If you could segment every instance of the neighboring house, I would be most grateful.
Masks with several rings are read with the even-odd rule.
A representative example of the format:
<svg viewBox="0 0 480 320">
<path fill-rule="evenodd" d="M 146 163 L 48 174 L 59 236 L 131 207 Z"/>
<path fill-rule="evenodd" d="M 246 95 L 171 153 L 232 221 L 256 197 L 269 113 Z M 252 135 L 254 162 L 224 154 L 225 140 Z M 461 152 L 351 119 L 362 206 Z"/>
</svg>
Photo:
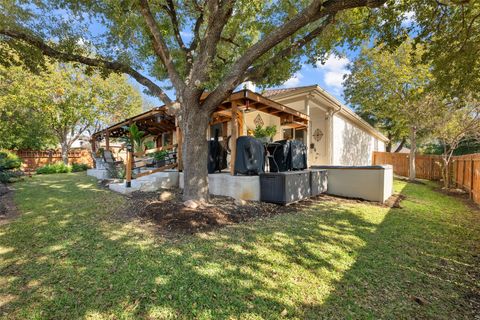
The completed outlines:
<svg viewBox="0 0 480 320">
<path fill-rule="evenodd" d="M 370 125 L 349 108 L 342 104 L 335 98 L 317 85 L 303 87 L 267 90 L 261 93 L 263 96 L 310 116 L 310 122 L 307 130 L 303 129 L 282 128 L 278 118 L 261 112 L 256 111 L 245 114 L 246 128 L 255 128 L 256 123 L 267 125 L 277 125 L 277 128 L 281 128 L 274 139 L 293 138 L 303 141 L 308 148 L 308 165 L 328 164 L 333 165 L 371 165 L 373 151 L 385 151 L 385 145 L 389 139 Z"/>
</svg>

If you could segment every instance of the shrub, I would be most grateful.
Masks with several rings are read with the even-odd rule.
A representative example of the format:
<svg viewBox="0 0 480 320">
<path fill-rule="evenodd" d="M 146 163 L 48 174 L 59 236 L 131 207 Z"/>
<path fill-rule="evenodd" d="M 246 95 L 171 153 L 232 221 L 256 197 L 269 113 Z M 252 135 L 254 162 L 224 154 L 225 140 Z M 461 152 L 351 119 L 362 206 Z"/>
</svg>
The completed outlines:
<svg viewBox="0 0 480 320">
<path fill-rule="evenodd" d="M 37 169 L 36 168 L 36 173 L 39 174 L 45 174 L 64 173 L 68 173 L 72 172 L 72 167 L 63 163 L 64 162 L 59 162 L 52 164 L 48 164 L 44 166 Z"/>
<path fill-rule="evenodd" d="M 86 164 L 80 163 L 82 164 L 73 163 L 71 166 L 72 172 L 76 172 L 87 171 L 85 170 L 90 169 L 90 166 Z"/>
<path fill-rule="evenodd" d="M 0 150 L 0 171 L 10 170 L 15 169 L 19 169 L 21 166 L 22 162 L 20 158 L 16 154 L 6 150 Z"/>
<path fill-rule="evenodd" d="M 275 125 L 271 125 L 273 126 L 268 126 L 264 128 L 261 126 L 257 126 L 254 131 L 254 137 L 257 138 L 273 138 L 273 136 L 275 136 L 277 132 L 277 129 Z"/>
<path fill-rule="evenodd" d="M 18 170 L 8 170 L 4 171 L 0 171 L 0 183 L 11 183 L 16 181 L 20 179 L 24 176 L 24 173 L 22 171 Z"/>
</svg>

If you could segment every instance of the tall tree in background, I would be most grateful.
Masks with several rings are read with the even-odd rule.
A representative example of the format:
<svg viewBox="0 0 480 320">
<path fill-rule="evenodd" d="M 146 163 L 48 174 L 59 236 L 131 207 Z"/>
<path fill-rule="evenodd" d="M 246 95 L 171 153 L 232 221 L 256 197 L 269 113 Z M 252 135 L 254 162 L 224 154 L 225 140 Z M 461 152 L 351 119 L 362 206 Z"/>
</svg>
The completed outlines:
<svg viewBox="0 0 480 320">
<path fill-rule="evenodd" d="M 0 33 L 30 65 L 37 65 L 43 55 L 66 61 L 74 61 L 105 70 L 128 74 L 177 112 L 185 136 L 184 153 L 185 199 L 207 199 L 208 185 L 206 165 L 207 155 L 205 136 L 211 113 L 242 82 L 250 80 L 262 85 L 275 85 L 284 81 L 300 68 L 300 62 L 306 60 L 313 63 L 324 58 L 327 53 L 348 40 L 353 45 L 371 37 L 375 29 L 380 37 L 395 44 L 402 40 L 397 35 L 404 35 L 402 20 L 407 12 L 414 10 L 418 17 L 417 34 L 422 35 L 421 40 L 438 39 L 433 37 L 438 20 L 437 2 L 433 0 L 423 1 L 410 0 L 398 1 L 368 0 L 257 1 L 253 0 L 129 0 L 123 1 L 51 0 L 25 4 L 10 2 L 3 5 L 0 15 Z M 460 6 L 451 0 L 442 13 L 442 23 L 448 23 L 448 19 L 458 19 L 457 12 L 474 6 L 474 2 L 462 1 Z M 173 103 L 159 83 L 164 80 L 175 89 L 177 103 Z M 447 30 L 444 39 L 457 36 L 457 30 Z M 211 92 L 205 100 L 199 99 L 205 91 Z M 9 57 L 0 51 L 1 60 L 7 61 Z M 464 33 L 462 24 L 455 24 Z M 460 63 L 469 62 L 471 55 Z M 468 17 L 476 14 L 468 12 Z M 470 43 L 468 35 L 465 42 Z"/>
<path fill-rule="evenodd" d="M 345 83 L 345 95 L 348 101 L 356 108 L 375 115 L 379 123 L 392 123 L 391 129 L 401 133 L 409 132 L 410 152 L 409 163 L 410 171 L 409 178 L 414 181 L 416 172 L 415 167 L 415 157 L 417 138 L 433 129 L 437 115 L 435 95 L 426 92 L 433 79 L 430 66 L 421 62 L 423 51 L 419 45 L 414 49 L 411 41 L 406 41 L 392 52 L 384 49 L 382 45 L 372 48 L 364 47 L 359 56 L 350 68 L 351 72 L 347 77 Z"/>
<path fill-rule="evenodd" d="M 43 139 L 48 138 L 50 142 L 60 143 L 63 162 L 68 163 L 68 153 L 73 143 L 88 129 L 94 127 L 98 128 L 102 124 L 115 122 L 138 113 L 141 109 L 141 98 L 139 92 L 128 83 L 126 77 L 122 75 L 113 74 L 106 78 L 95 72 L 86 75 L 83 67 L 55 63 L 46 65 L 46 69 L 35 75 L 20 66 L 0 67 L 0 87 L 2 91 L 2 97 L 0 101 L 0 110 L 8 111 L 0 121 L 0 127 L 12 128 L 8 135 L 19 136 L 23 131 L 30 132 L 32 123 L 36 125 L 34 132 L 40 132 L 44 134 L 36 139 Z M 28 134 L 25 139 L 36 140 Z M 22 118 L 16 118 L 20 113 Z M 21 128 L 20 132 L 15 130 Z"/>
</svg>

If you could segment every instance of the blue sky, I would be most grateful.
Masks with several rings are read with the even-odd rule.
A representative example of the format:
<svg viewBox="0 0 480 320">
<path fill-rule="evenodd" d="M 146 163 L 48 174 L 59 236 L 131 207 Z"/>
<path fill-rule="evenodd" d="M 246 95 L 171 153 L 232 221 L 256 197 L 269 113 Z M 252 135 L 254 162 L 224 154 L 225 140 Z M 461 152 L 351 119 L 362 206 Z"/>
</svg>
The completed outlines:
<svg viewBox="0 0 480 320">
<path fill-rule="evenodd" d="M 348 56 L 342 57 L 330 55 L 323 65 L 319 61 L 316 66 L 308 65 L 303 65 L 301 69 L 283 84 L 281 87 L 293 87 L 311 85 L 317 84 L 342 102 L 344 102 L 343 95 L 343 77 L 348 73 L 347 66 L 353 57 L 354 53 L 350 53 L 350 59 Z"/>
</svg>

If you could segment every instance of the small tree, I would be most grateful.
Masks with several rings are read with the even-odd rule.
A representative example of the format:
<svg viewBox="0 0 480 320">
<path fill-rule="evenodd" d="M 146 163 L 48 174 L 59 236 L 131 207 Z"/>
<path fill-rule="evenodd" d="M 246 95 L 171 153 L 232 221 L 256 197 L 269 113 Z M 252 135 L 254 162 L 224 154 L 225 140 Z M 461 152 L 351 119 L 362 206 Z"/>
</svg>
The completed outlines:
<svg viewBox="0 0 480 320">
<path fill-rule="evenodd" d="M 443 147 L 441 168 L 444 188 L 449 188 L 451 184 L 451 179 L 449 167 L 454 152 L 462 141 L 467 137 L 480 139 L 480 101 L 471 97 L 471 95 L 463 99 L 455 99 L 449 103 L 443 105 L 444 111 L 439 123 L 433 134 L 439 139 Z"/>
<path fill-rule="evenodd" d="M 90 128 L 106 123 L 112 123 L 139 112 L 141 108 L 141 98 L 139 92 L 128 83 L 124 75 L 112 74 L 106 78 L 94 72 L 87 76 L 84 67 L 77 67 L 67 64 L 54 63 L 46 65 L 46 70 L 34 74 L 20 67 L 9 67 L 1 79 L 9 83 L 8 93 L 1 103 L 10 106 L 17 110 L 28 110 L 28 116 L 45 131 L 55 138 L 61 147 L 62 159 L 64 163 L 68 164 L 68 153 L 73 143 Z M 21 123 L 22 119 L 8 117 L 0 120 L 6 127 L 10 123 L 15 123 L 17 127 L 24 127 L 27 132 L 32 121 Z"/>
</svg>

